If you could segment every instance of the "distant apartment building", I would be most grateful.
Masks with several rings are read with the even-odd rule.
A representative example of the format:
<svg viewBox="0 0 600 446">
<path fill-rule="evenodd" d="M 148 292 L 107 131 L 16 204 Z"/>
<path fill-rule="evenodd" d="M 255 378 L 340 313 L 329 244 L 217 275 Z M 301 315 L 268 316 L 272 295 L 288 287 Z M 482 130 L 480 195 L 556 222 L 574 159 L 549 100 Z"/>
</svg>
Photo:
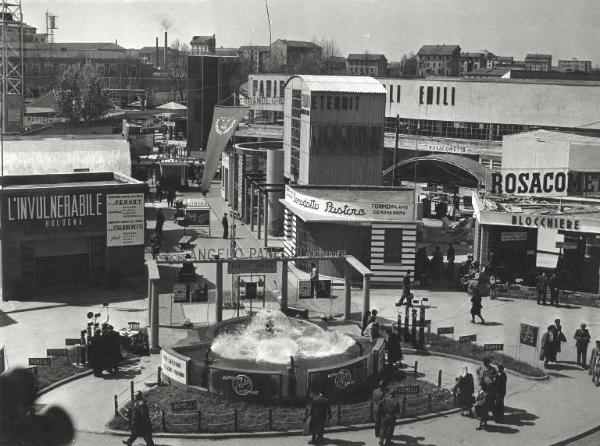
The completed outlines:
<svg viewBox="0 0 600 446">
<path fill-rule="evenodd" d="M 417 54 L 418 62 L 418 75 L 423 77 L 428 76 L 459 76 L 460 72 L 460 55 L 461 49 L 459 45 L 423 45 Z"/>
<path fill-rule="evenodd" d="M 215 54 L 216 42 L 216 38 L 214 34 L 211 36 L 194 36 L 190 42 L 190 55 L 196 55 Z"/>
<path fill-rule="evenodd" d="M 346 59 L 346 65 L 347 73 L 353 75 L 383 76 L 387 76 L 387 67 L 388 63 L 386 57 L 382 54 L 372 54 L 366 53 L 364 54 L 350 54 Z"/>
<path fill-rule="evenodd" d="M 558 72 L 592 72 L 592 65 L 590 60 L 578 60 L 574 58 L 569 60 L 558 60 Z"/>
<path fill-rule="evenodd" d="M 528 54 L 525 58 L 525 71 L 552 71 L 552 56 L 548 54 Z"/>
<path fill-rule="evenodd" d="M 511 56 L 495 56 L 492 58 L 488 58 L 487 67 L 488 68 L 510 68 L 513 64 L 515 59 Z"/>
<path fill-rule="evenodd" d="M 465 52 L 460 54 L 461 72 L 463 74 L 465 74 L 475 70 L 478 70 L 482 68 L 486 68 L 486 54 L 481 52 Z"/>
<path fill-rule="evenodd" d="M 249 67 L 250 73 L 261 73 L 265 72 L 270 51 L 270 46 L 249 45 L 247 46 L 241 46 L 238 51 L 240 57 L 247 65 Z"/>
<path fill-rule="evenodd" d="M 320 61 L 322 57 L 322 47 L 313 42 L 279 39 L 271 44 L 271 50 L 274 61 L 273 65 L 282 70 L 290 73 L 295 72 L 313 64 L 317 61 Z"/>
</svg>

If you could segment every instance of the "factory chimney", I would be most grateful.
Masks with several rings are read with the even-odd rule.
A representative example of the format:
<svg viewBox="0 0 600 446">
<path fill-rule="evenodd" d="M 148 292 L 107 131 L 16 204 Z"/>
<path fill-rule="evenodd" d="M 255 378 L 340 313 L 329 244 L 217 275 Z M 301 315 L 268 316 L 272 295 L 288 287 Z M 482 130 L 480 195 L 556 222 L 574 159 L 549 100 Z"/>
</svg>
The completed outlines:
<svg viewBox="0 0 600 446">
<path fill-rule="evenodd" d="M 155 46 L 156 46 L 155 53 L 155 62 L 154 66 L 158 68 L 160 64 L 159 63 L 159 39 L 160 38 L 156 37 L 156 41 Z"/>
<path fill-rule="evenodd" d="M 164 52 L 163 65 L 163 69 L 166 70 L 167 68 L 167 31 L 165 31 L 164 36 Z"/>
</svg>

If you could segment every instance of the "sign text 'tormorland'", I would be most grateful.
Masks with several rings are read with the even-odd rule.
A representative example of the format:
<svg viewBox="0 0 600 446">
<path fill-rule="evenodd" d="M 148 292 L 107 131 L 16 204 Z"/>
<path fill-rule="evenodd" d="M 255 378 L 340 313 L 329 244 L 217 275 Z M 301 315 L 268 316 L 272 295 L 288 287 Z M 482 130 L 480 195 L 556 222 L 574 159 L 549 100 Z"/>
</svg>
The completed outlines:
<svg viewBox="0 0 600 446">
<path fill-rule="evenodd" d="M 561 195 L 579 195 L 587 193 L 596 193 L 600 192 L 600 172 L 556 171 L 550 171 L 545 169 L 538 171 L 519 171 L 493 172 L 491 176 L 491 185 L 490 189 L 492 193 L 501 194 L 538 194 Z"/>
</svg>

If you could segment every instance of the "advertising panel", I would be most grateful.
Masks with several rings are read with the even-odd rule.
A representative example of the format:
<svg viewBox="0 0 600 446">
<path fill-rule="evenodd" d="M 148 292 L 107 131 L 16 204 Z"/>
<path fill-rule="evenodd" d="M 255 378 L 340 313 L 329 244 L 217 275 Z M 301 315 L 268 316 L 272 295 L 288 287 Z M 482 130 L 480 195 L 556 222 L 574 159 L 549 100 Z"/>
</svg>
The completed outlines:
<svg viewBox="0 0 600 446">
<path fill-rule="evenodd" d="M 107 239 L 107 246 L 111 247 L 116 246 L 123 246 L 144 245 L 144 239 L 145 224 L 144 213 L 144 193 L 131 193 L 129 194 L 107 194 L 106 199 Z"/>
<path fill-rule="evenodd" d="M 235 369 L 223 369 L 214 367 L 210 367 L 209 378 L 209 388 L 210 392 L 244 400 L 255 399 L 267 399 L 280 398 L 282 391 L 282 374 L 278 372 L 260 371 L 243 371 Z"/>
<path fill-rule="evenodd" d="M 328 396 L 334 397 L 337 395 L 346 394 L 354 391 L 359 384 L 367 378 L 368 370 L 368 359 L 366 357 L 355 359 L 332 367 L 317 369 L 309 369 L 307 372 L 308 376 L 307 383 L 307 396 L 312 390 L 319 389 L 325 389 Z"/>
<path fill-rule="evenodd" d="M 188 384 L 188 374 L 190 358 L 184 357 L 169 349 L 163 348 L 161 351 L 161 366 L 163 375 L 183 384 Z"/>
<path fill-rule="evenodd" d="M 529 346 L 533 347 L 537 347 L 537 343 L 539 328 L 540 327 L 527 324 L 528 323 L 521 322 L 520 327 L 520 335 L 519 340 L 520 344 Z"/>
</svg>

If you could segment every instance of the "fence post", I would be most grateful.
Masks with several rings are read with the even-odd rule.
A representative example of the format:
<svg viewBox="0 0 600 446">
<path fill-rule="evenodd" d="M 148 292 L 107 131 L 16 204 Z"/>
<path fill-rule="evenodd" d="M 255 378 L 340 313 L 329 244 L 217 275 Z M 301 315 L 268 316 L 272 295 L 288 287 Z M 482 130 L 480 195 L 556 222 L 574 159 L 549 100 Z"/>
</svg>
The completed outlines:
<svg viewBox="0 0 600 446">
<path fill-rule="evenodd" d="M 197 432 L 200 433 L 201 431 L 201 410 L 198 410 L 198 423 Z"/>
<path fill-rule="evenodd" d="M 337 424 L 340 425 L 341 423 L 341 405 L 338 405 L 337 408 Z"/>
<path fill-rule="evenodd" d="M 166 432 L 166 419 L 164 410 L 161 409 L 161 420 L 163 432 Z"/>
<path fill-rule="evenodd" d="M 373 422 L 374 420 L 374 406 L 372 402 L 371 402 L 369 407 L 370 411 L 370 422 Z"/>
<path fill-rule="evenodd" d="M 238 410 L 236 407 L 234 410 L 234 431 L 235 433 L 238 429 Z"/>
<path fill-rule="evenodd" d="M 438 373 L 438 388 L 440 388 L 441 390 L 442 384 L 442 370 L 440 369 Z"/>
<path fill-rule="evenodd" d="M 118 399 L 116 393 L 114 396 L 114 408 L 115 416 L 118 416 Z"/>
<path fill-rule="evenodd" d="M 428 408 L 429 412 L 432 412 L 432 395 L 430 392 L 428 395 Z"/>
<path fill-rule="evenodd" d="M 407 397 L 405 396 L 403 397 L 402 408 L 402 418 L 406 417 L 405 416 L 406 409 L 406 405 Z"/>
<path fill-rule="evenodd" d="M 269 429 L 270 431 L 273 430 L 273 418 L 272 409 L 269 409 L 268 413 L 269 421 Z"/>
<path fill-rule="evenodd" d="M 414 370 L 414 376 L 417 376 L 418 370 L 418 361 L 415 361 Z"/>
<path fill-rule="evenodd" d="M 160 387 L 162 384 L 162 367 L 160 366 L 158 366 L 157 373 L 157 385 Z"/>
</svg>

